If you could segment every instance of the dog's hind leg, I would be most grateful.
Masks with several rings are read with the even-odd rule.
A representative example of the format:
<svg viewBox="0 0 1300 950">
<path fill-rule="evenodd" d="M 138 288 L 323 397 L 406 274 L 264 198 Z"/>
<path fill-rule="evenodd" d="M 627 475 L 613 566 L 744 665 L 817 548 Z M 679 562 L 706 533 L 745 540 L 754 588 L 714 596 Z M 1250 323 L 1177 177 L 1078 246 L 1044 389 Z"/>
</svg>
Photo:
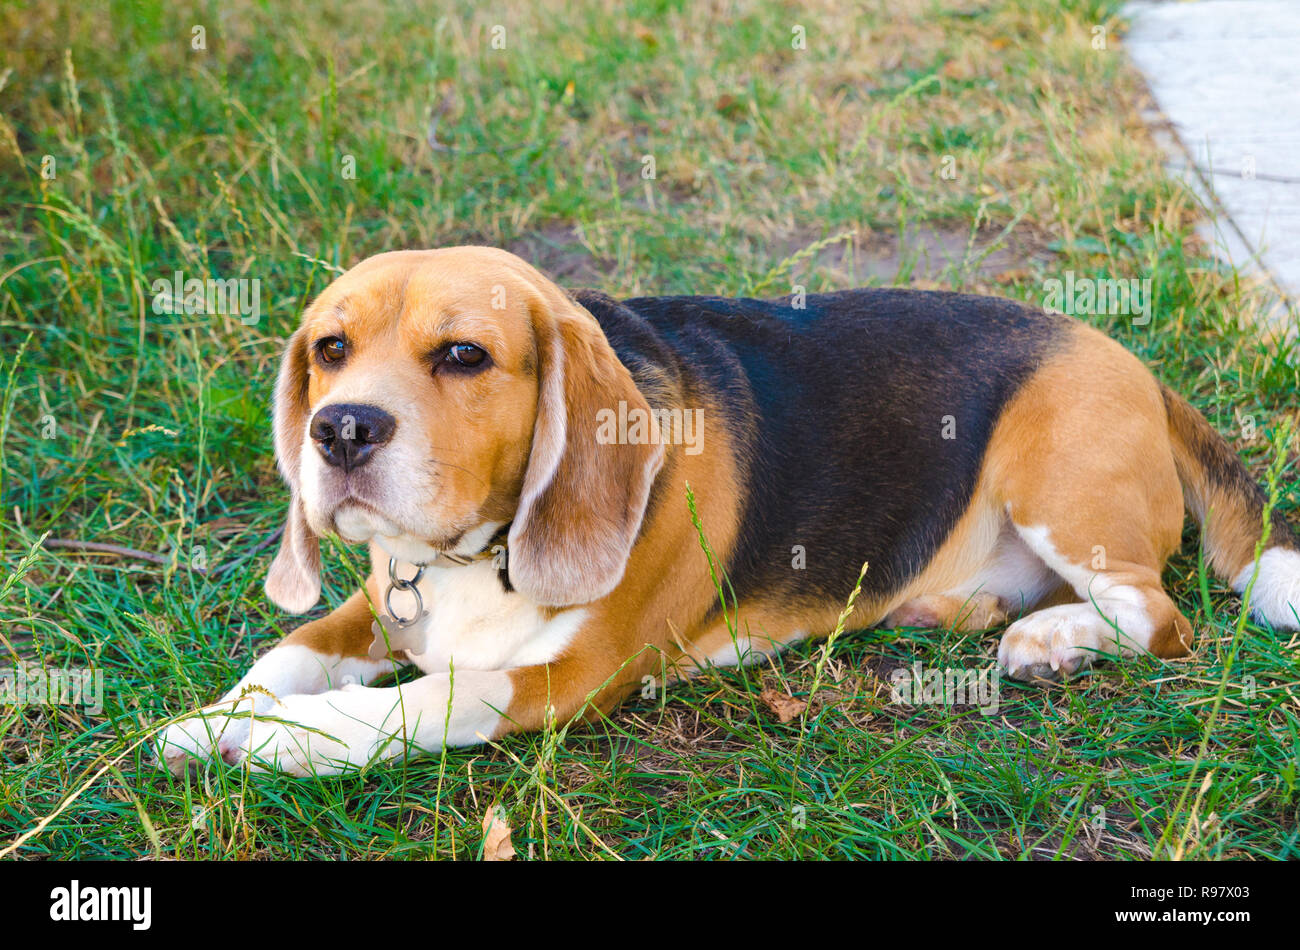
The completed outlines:
<svg viewBox="0 0 1300 950">
<path fill-rule="evenodd" d="M 1048 607 L 1029 613 L 1009 626 L 999 646 L 999 662 L 1013 679 L 1052 679 L 1072 673 L 1100 657 L 1148 652 L 1160 657 L 1183 657 L 1190 649 L 1193 628 L 1161 586 L 1161 570 L 1180 541 L 1184 514 L 1182 492 L 1170 443 L 1166 414 L 1158 385 L 1139 361 L 1107 338 L 1081 326 L 1076 343 L 1042 368 L 1000 420 L 988 453 L 996 486 L 1017 534 L 1029 549 L 1071 587 L 1081 602 Z"/>
</svg>

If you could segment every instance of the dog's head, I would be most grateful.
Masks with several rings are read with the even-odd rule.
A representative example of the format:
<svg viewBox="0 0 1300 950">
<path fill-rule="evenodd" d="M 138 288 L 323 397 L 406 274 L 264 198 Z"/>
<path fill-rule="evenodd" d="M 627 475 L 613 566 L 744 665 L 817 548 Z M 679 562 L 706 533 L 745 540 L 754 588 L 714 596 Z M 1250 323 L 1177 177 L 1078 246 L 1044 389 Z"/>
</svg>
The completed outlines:
<svg viewBox="0 0 1300 950">
<path fill-rule="evenodd" d="M 649 408 L 592 316 L 534 268 L 510 253 L 490 248 L 464 247 L 430 251 L 400 251 L 373 256 L 336 279 L 307 310 L 285 351 L 276 388 L 274 434 L 278 462 L 291 494 L 284 536 L 265 583 L 269 597 L 288 611 L 303 612 L 319 599 L 319 536 L 331 532 L 350 542 L 374 541 L 393 557 L 417 563 L 433 559 L 439 552 L 470 553 L 481 548 L 498 526 L 510 521 L 508 566 L 512 586 L 539 604 L 558 606 L 588 602 L 608 594 L 620 581 L 664 453 L 660 444 L 601 444 L 596 438 L 598 411 L 616 407 Z"/>
</svg>

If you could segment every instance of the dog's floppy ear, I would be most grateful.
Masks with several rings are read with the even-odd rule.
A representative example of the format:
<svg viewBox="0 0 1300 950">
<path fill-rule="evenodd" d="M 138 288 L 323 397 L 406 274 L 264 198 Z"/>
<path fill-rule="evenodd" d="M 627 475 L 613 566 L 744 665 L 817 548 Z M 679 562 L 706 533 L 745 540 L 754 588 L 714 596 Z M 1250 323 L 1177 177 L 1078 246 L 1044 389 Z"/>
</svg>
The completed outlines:
<svg viewBox="0 0 1300 950">
<path fill-rule="evenodd" d="M 539 360 L 539 400 L 532 445 L 516 515 L 508 537 L 508 573 L 513 586 L 536 603 L 555 607 L 586 603 L 607 595 L 621 580 L 644 515 L 652 483 L 664 460 L 664 448 L 658 439 L 637 444 L 602 444 L 597 438 L 602 410 L 618 414 L 623 402 L 629 415 L 638 408 L 650 417 L 649 406 L 624 365 L 618 359 L 594 318 L 555 286 L 543 288 L 533 309 Z"/>
<path fill-rule="evenodd" d="M 307 398 L 307 344 L 301 328 L 289 340 L 281 363 L 274 400 L 274 438 L 276 454 L 281 473 L 290 490 L 290 501 L 279 550 L 269 569 L 264 588 L 269 599 L 290 613 L 302 613 L 314 605 L 320 597 L 320 560 L 319 539 L 307 523 L 300 491 L 300 467 L 302 446 L 309 408 Z"/>
</svg>

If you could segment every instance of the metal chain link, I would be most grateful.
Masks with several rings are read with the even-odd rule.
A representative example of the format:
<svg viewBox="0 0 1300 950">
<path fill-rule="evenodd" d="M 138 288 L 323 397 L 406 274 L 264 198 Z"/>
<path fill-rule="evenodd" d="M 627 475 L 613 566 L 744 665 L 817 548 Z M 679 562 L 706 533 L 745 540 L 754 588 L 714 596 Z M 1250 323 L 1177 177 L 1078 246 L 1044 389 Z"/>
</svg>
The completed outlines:
<svg viewBox="0 0 1300 950">
<path fill-rule="evenodd" d="M 424 605 L 418 586 L 429 564 L 416 564 L 416 573 L 411 579 L 404 579 L 397 574 L 397 558 L 390 558 L 388 569 L 390 583 L 384 595 L 384 603 L 388 616 L 398 628 L 409 627 L 424 618 Z M 415 614 L 408 618 L 401 617 L 394 610 L 391 603 L 392 593 L 398 590 L 408 592 L 415 596 Z M 444 552 L 439 554 L 435 560 L 446 562 L 459 566 L 467 566 L 484 557 L 484 555 L 458 555 Z M 500 572 L 506 569 L 506 547 L 503 543 L 492 546 L 487 556 L 491 557 L 495 568 Z M 504 536 L 504 528 L 498 532 L 498 536 Z"/>
<path fill-rule="evenodd" d="M 422 579 L 425 569 L 425 565 L 417 565 L 417 570 L 414 576 L 408 580 L 397 575 L 397 558 L 390 558 L 389 569 L 390 585 L 385 594 L 385 607 L 389 616 L 398 627 L 404 628 L 412 625 L 422 618 L 424 613 L 423 602 L 417 583 Z M 414 615 L 408 618 L 400 617 L 393 608 L 391 602 L 392 593 L 396 590 L 407 591 L 414 595 L 416 603 Z"/>
</svg>

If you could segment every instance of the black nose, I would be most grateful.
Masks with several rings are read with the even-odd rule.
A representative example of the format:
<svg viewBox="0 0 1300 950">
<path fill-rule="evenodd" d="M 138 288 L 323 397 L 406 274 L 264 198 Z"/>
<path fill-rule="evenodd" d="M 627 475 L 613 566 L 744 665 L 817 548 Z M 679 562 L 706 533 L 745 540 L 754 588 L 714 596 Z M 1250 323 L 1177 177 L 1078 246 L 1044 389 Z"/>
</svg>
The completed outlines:
<svg viewBox="0 0 1300 950">
<path fill-rule="evenodd" d="M 391 439 L 396 426 L 395 418 L 375 406 L 352 404 L 333 404 L 322 408 L 313 417 L 310 426 L 310 433 L 321 455 L 328 464 L 342 467 L 346 473 L 366 463 L 377 446 L 387 443 Z"/>
</svg>

